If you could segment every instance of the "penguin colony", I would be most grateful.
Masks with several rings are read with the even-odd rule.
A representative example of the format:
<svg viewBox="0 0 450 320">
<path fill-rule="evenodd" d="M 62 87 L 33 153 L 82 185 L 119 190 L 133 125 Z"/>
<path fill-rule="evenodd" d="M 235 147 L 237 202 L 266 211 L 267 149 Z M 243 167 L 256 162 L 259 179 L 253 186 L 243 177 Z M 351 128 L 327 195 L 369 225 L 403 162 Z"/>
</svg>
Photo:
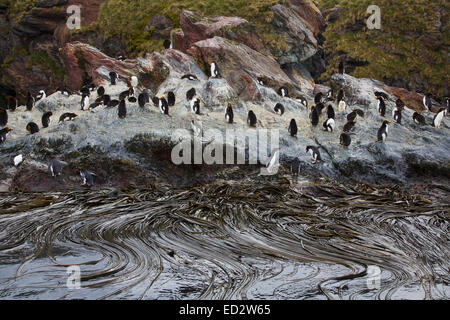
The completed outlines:
<svg viewBox="0 0 450 320">
<path fill-rule="evenodd" d="M 91 111 L 100 106 L 107 108 L 117 108 L 117 115 L 121 120 L 127 117 L 127 102 L 136 103 L 142 108 L 151 100 L 154 106 L 158 108 L 162 115 L 169 115 L 170 107 L 175 106 L 177 98 L 173 91 L 167 92 L 167 99 L 163 96 L 151 96 L 147 89 L 138 90 L 139 82 L 136 75 L 124 80 L 128 83 L 128 89 L 120 93 L 118 99 L 111 99 L 102 85 L 97 87 L 92 83 L 83 86 L 79 91 L 75 92 L 63 86 L 57 90 L 64 95 L 80 95 L 80 111 Z M 326 117 L 322 124 L 322 131 L 333 133 L 337 128 L 337 120 L 342 123 L 346 120 L 339 137 L 339 142 L 345 148 L 351 146 L 353 131 L 359 118 L 364 118 L 364 112 L 360 109 L 354 109 L 344 116 L 348 109 L 344 88 L 340 88 L 335 99 L 331 90 L 324 95 L 321 91 L 314 96 L 314 106 L 309 106 L 308 101 L 303 95 L 297 95 L 293 100 L 309 110 L 309 120 L 312 128 L 317 127 L 321 114 L 326 110 Z M 0 107 L 0 140 L 0 144 L 5 142 L 8 135 L 13 129 L 8 127 L 8 112 L 13 112 L 20 106 L 17 98 L 10 96 L 7 100 L 6 108 Z M 190 88 L 185 94 L 186 100 L 189 104 L 191 112 L 196 115 L 201 115 L 201 99 L 194 88 Z M 374 92 L 374 101 L 377 101 L 377 111 L 382 118 L 386 117 L 386 101 L 390 97 L 383 92 Z M 26 111 L 33 112 L 36 102 L 45 100 L 47 96 L 44 90 L 40 90 L 36 98 L 28 91 L 25 103 Z M 405 104 L 398 98 L 392 111 L 392 121 L 398 124 L 402 123 L 402 112 Z M 377 142 L 386 142 L 388 138 L 389 126 L 392 122 L 384 119 L 377 133 Z M 63 165 L 58 159 L 53 158 L 48 165 L 48 172 L 53 177 L 61 176 Z M 447 98 L 445 107 L 441 107 L 435 115 L 432 124 L 435 128 L 439 128 L 449 109 Z M 85 169 L 79 169 L 79 173 L 84 185 L 93 185 L 96 174 Z M 305 152 L 311 155 L 312 164 L 322 160 L 318 146 L 308 145 Z M 232 106 L 229 102 L 225 110 L 225 122 L 233 125 L 235 117 Z M 298 131 L 296 119 L 290 119 L 287 130 L 290 136 L 296 138 Z M 48 111 L 42 114 L 42 128 L 48 128 L 51 124 L 53 113 Z M 248 110 L 247 123 L 250 127 L 257 127 L 258 120 L 253 110 Z M 202 136 L 202 123 L 192 119 L 191 127 L 195 136 Z M 221 78 L 219 67 L 215 61 L 210 64 L 210 78 Z M 58 123 L 72 121 L 79 116 L 74 113 L 65 113 L 60 116 Z M 424 116 L 415 111 L 412 117 L 413 122 L 418 125 L 426 125 Z M 285 114 L 285 106 L 279 101 L 273 108 L 273 112 L 281 117 Z M 31 134 L 39 133 L 40 127 L 34 122 L 29 122 L 26 126 L 26 130 Z M 116 71 L 110 71 L 108 80 L 111 86 L 115 86 L 120 78 Z M 426 94 L 423 99 L 423 103 L 426 109 L 431 112 L 433 106 L 430 94 Z M 290 98 L 288 87 L 283 86 L 277 89 L 277 94 L 283 98 Z M 291 170 L 294 175 L 298 175 L 300 162 L 296 157 L 291 164 Z M 180 78 L 189 81 L 199 81 L 194 74 L 185 74 Z M 259 76 L 255 81 L 261 86 L 267 86 L 267 79 Z M 344 61 L 341 61 L 338 68 L 338 74 L 344 74 L 345 70 Z M 173 47 L 171 41 L 167 40 L 164 43 L 164 48 L 169 50 Z M 14 160 L 15 165 L 19 165 L 22 161 L 22 155 L 18 155 Z M 96 90 L 97 98 L 90 104 L 91 92 Z M 337 113 L 334 108 L 333 104 L 337 105 Z"/>
</svg>

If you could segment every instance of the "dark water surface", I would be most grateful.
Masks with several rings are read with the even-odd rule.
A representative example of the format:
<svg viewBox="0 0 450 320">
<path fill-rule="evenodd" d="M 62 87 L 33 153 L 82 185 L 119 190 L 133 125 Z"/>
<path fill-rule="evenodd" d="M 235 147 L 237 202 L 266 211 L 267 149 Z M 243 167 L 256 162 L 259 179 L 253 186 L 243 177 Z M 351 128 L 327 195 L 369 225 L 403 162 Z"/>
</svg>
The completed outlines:
<svg viewBox="0 0 450 320">
<path fill-rule="evenodd" d="M 288 299 L 448 299 L 450 295 L 449 277 L 449 188 L 445 185 L 430 187 L 431 193 L 424 195 L 406 194 L 390 188 L 377 188 L 365 186 L 347 186 L 324 180 L 313 182 L 302 177 L 296 185 L 281 175 L 275 177 L 219 182 L 203 187 L 177 190 L 163 187 L 156 190 L 134 191 L 114 193 L 110 190 L 39 194 L 0 194 L 0 299 Z M 78 265 L 81 271 L 81 289 L 67 289 L 67 267 Z M 367 267 L 381 270 L 379 286 L 373 287 Z"/>
</svg>

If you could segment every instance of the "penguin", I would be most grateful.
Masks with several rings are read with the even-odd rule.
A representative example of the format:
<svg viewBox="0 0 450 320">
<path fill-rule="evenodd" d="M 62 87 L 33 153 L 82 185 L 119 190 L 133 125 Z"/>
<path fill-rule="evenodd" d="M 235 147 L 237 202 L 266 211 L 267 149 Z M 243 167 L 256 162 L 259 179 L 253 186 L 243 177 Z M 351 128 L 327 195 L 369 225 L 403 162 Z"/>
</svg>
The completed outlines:
<svg viewBox="0 0 450 320">
<path fill-rule="evenodd" d="M 355 127 L 356 122 L 352 121 L 353 122 L 348 122 L 344 125 L 343 130 L 343 132 L 348 132 L 353 129 L 354 125 Z"/>
<path fill-rule="evenodd" d="M 8 109 L 12 111 L 15 111 L 18 106 L 18 102 L 17 98 L 9 96 L 7 99 L 8 100 L 7 103 Z"/>
<path fill-rule="evenodd" d="M 126 60 L 126 59 L 123 55 L 119 55 L 118 57 L 117 55 L 117 60 L 122 61 Z"/>
<path fill-rule="evenodd" d="M 74 119 L 74 118 L 78 116 L 77 114 L 73 113 L 65 113 L 61 115 L 59 119 L 59 123 L 66 121 L 70 121 Z"/>
<path fill-rule="evenodd" d="M 11 130 L 12 132 L 12 129 L 8 127 L 4 127 L 6 128 L 0 129 L 0 143 L 4 143 L 5 142 L 8 135 Z"/>
<path fill-rule="evenodd" d="M 81 110 L 83 111 L 87 111 L 89 108 L 89 96 L 84 94 L 83 93 L 81 100 Z"/>
<path fill-rule="evenodd" d="M 159 107 L 159 98 L 155 96 L 153 98 L 152 96 L 152 101 L 155 107 Z"/>
<path fill-rule="evenodd" d="M 216 78 L 220 77 L 219 76 L 219 70 L 216 62 L 212 62 L 210 67 L 211 73 L 211 77 Z"/>
<path fill-rule="evenodd" d="M 400 109 L 402 109 L 405 105 L 403 101 L 399 98 L 396 100 L 396 106 Z"/>
<path fill-rule="evenodd" d="M 340 139 L 340 144 L 345 147 L 348 147 L 351 143 L 351 136 L 347 133 L 343 132 L 342 134 L 341 132 Z"/>
<path fill-rule="evenodd" d="M 379 142 L 383 142 L 386 140 L 388 133 L 388 127 L 390 123 L 388 120 L 384 120 L 381 126 L 378 130 L 377 137 Z"/>
<path fill-rule="evenodd" d="M 200 99 L 196 98 L 194 99 L 192 99 L 190 103 L 191 109 L 192 112 L 199 115 L 200 113 Z"/>
<path fill-rule="evenodd" d="M 141 92 L 145 95 L 146 101 L 146 103 L 149 103 L 150 101 L 150 97 L 151 99 L 150 93 L 146 90 L 148 89 L 145 89 Z"/>
<path fill-rule="evenodd" d="M 295 137 L 297 135 L 298 131 L 298 129 L 295 119 L 291 119 L 288 129 L 288 131 L 292 137 Z"/>
<path fill-rule="evenodd" d="M 256 127 L 257 119 L 255 114 L 251 109 L 248 113 L 247 121 L 248 125 L 252 127 Z"/>
<path fill-rule="evenodd" d="M 107 94 L 103 95 L 103 104 L 104 106 L 108 106 L 111 100 L 111 99 L 110 95 L 105 95 Z"/>
<path fill-rule="evenodd" d="M 228 103 L 227 106 L 225 114 L 225 118 L 228 124 L 229 123 L 233 123 L 233 120 L 234 116 L 232 107 L 230 103 Z"/>
<path fill-rule="evenodd" d="M 321 102 L 316 105 L 316 109 L 320 118 L 322 111 L 325 107 L 323 103 Z"/>
<path fill-rule="evenodd" d="M 262 77 L 257 77 L 257 83 L 262 86 L 265 86 L 267 84 L 265 79 Z"/>
<path fill-rule="evenodd" d="M 35 104 L 35 100 L 32 96 L 30 92 L 28 92 L 27 96 L 26 107 L 28 111 L 32 111 L 33 108 Z"/>
<path fill-rule="evenodd" d="M 130 86 L 128 90 L 128 96 L 134 97 L 135 92 L 134 87 Z"/>
<path fill-rule="evenodd" d="M 109 108 L 116 107 L 118 104 L 119 106 L 120 101 L 115 99 L 114 100 L 110 100 L 108 103 L 107 107 Z"/>
<path fill-rule="evenodd" d="M 128 96 L 128 101 L 132 103 L 136 103 L 137 101 L 137 100 L 134 96 L 130 96 L 129 98 Z"/>
<path fill-rule="evenodd" d="M 167 99 L 169 107 L 170 106 L 174 106 L 175 104 L 176 99 L 175 94 L 171 91 L 169 91 L 167 95 Z"/>
<path fill-rule="evenodd" d="M 291 172 L 293 176 L 297 176 L 299 175 L 300 165 L 300 161 L 298 157 L 295 157 L 291 163 Z"/>
<path fill-rule="evenodd" d="M 338 69 L 338 73 L 342 75 L 344 74 L 345 70 L 344 61 L 341 61 L 339 64 Z"/>
<path fill-rule="evenodd" d="M 38 95 L 37 95 L 35 100 L 37 101 L 42 100 L 46 98 L 46 94 L 44 90 L 40 90 Z"/>
<path fill-rule="evenodd" d="M 95 91 L 96 87 L 94 83 L 92 83 L 87 87 L 89 88 L 91 92 Z"/>
<path fill-rule="evenodd" d="M 130 91 L 128 90 L 126 90 L 122 92 L 119 95 L 119 99 L 118 99 L 119 101 L 124 100 L 130 95 Z"/>
<path fill-rule="evenodd" d="M 32 134 L 39 132 L 39 128 L 37 124 L 33 122 L 29 122 L 26 127 L 26 130 Z"/>
<path fill-rule="evenodd" d="M 344 99 L 345 94 L 343 89 L 341 89 L 338 91 L 337 100 L 336 98 L 336 102 L 338 105 L 340 101 Z"/>
<path fill-rule="evenodd" d="M 346 110 L 346 103 L 344 99 L 343 99 L 339 102 L 338 107 L 338 111 L 342 113 L 343 112 Z"/>
<path fill-rule="evenodd" d="M 423 104 L 429 112 L 432 108 L 431 95 L 432 94 L 428 93 L 423 97 Z"/>
<path fill-rule="evenodd" d="M 162 114 L 169 115 L 169 107 L 167 102 L 165 98 L 163 97 L 162 96 L 159 100 L 159 107 Z"/>
<path fill-rule="evenodd" d="M 186 79 L 194 81 L 194 80 L 198 80 L 198 79 L 195 75 L 191 74 L 187 74 L 185 75 L 184 75 L 180 78 L 182 79 Z"/>
<path fill-rule="evenodd" d="M 42 117 L 42 125 L 45 129 L 46 128 L 49 126 L 50 122 L 50 118 L 53 114 L 53 113 L 49 111 L 50 112 L 45 112 Z"/>
<path fill-rule="evenodd" d="M 137 76 L 131 76 L 131 80 L 130 83 L 132 88 L 136 88 L 138 86 L 139 82 Z"/>
<path fill-rule="evenodd" d="M 425 117 L 417 112 L 414 112 L 412 118 L 413 116 L 413 121 L 417 124 L 423 125 L 427 124 L 425 122 Z"/>
<path fill-rule="evenodd" d="M 20 155 L 15 156 L 13 160 L 14 164 L 14 166 L 18 167 L 17 166 L 21 163 L 23 162 L 23 158 L 22 154 L 18 154 Z"/>
<path fill-rule="evenodd" d="M 447 108 L 443 107 L 441 107 L 434 117 L 433 120 L 433 126 L 437 128 L 440 128 L 441 123 L 445 115 Z"/>
<path fill-rule="evenodd" d="M 379 113 L 383 118 L 385 116 L 386 108 L 385 102 L 384 101 L 382 97 L 380 95 L 378 98 L 377 96 L 378 104 L 377 108 Z"/>
<path fill-rule="evenodd" d="M 144 108 L 145 105 L 147 100 L 145 93 L 140 93 L 138 97 L 138 103 L 141 108 Z"/>
<path fill-rule="evenodd" d="M 316 94 L 314 98 L 314 101 L 316 105 L 319 103 L 321 103 L 323 99 L 323 94 L 320 92 Z"/>
<path fill-rule="evenodd" d="M 105 94 L 105 90 L 103 86 L 99 86 L 97 89 L 97 94 L 99 97 L 104 95 Z"/>
<path fill-rule="evenodd" d="M 335 113 L 334 109 L 331 104 L 329 106 L 328 104 L 327 110 L 327 114 L 328 118 L 334 119 L 335 117 Z"/>
<path fill-rule="evenodd" d="M 164 50 L 165 49 L 172 49 L 173 47 L 172 48 L 172 43 L 169 39 L 165 39 L 163 43 Z"/>
<path fill-rule="evenodd" d="M 274 108 L 274 112 L 280 115 L 280 116 L 284 114 L 285 110 L 283 105 L 281 103 L 277 103 Z"/>
<path fill-rule="evenodd" d="M 113 71 L 112 70 L 109 74 L 110 78 L 110 84 L 112 85 L 116 85 L 116 81 L 118 77 L 117 73 Z"/>
<path fill-rule="evenodd" d="M 96 101 L 95 101 L 89 105 L 89 110 L 91 110 L 91 111 L 100 105 L 100 103 Z"/>
<path fill-rule="evenodd" d="M 118 107 L 118 115 L 120 119 L 124 119 L 126 116 L 127 111 L 126 107 L 126 103 L 125 100 L 121 100 Z"/>
<path fill-rule="evenodd" d="M 307 99 L 304 96 L 298 95 L 297 94 L 296 99 L 297 101 L 303 105 L 303 106 L 308 107 L 308 103 Z"/>
<path fill-rule="evenodd" d="M 319 115 L 315 105 L 311 109 L 310 115 L 309 115 L 312 126 L 317 126 L 319 121 Z"/>
<path fill-rule="evenodd" d="M 288 90 L 287 88 L 283 86 L 284 87 L 280 87 L 278 90 L 278 94 L 283 97 L 289 97 Z"/>
<path fill-rule="evenodd" d="M 191 127 L 193 131 L 195 137 L 202 137 L 202 128 L 201 121 L 198 126 L 195 122 L 195 120 L 191 120 Z"/>
<path fill-rule="evenodd" d="M 196 94 L 196 92 L 195 88 L 193 88 L 189 89 L 186 93 L 186 98 L 189 102 Z"/>
<path fill-rule="evenodd" d="M 321 157 L 320 153 L 317 147 L 309 145 L 309 146 L 306 147 L 306 153 L 308 153 L 309 152 L 312 158 L 312 163 L 314 164 L 318 161 L 322 160 Z"/>
<path fill-rule="evenodd" d="M 333 132 L 335 127 L 335 122 L 333 118 L 328 118 L 327 120 L 323 122 L 324 131 L 326 131 Z"/>
<path fill-rule="evenodd" d="M 347 121 L 350 122 L 354 122 L 357 116 L 357 112 L 355 111 L 353 111 L 347 115 Z"/>
<path fill-rule="evenodd" d="M 326 94 L 326 101 L 333 101 L 333 91 L 331 88 Z"/>
<path fill-rule="evenodd" d="M 6 125 L 8 122 L 8 114 L 6 110 L 2 108 L 0 108 L 0 125 L 1 127 L 6 126 Z"/>
<path fill-rule="evenodd" d="M 88 171 L 89 170 L 83 169 L 79 171 L 81 177 L 83 182 L 83 186 L 84 185 L 88 184 L 86 185 L 93 186 L 94 184 L 94 176 L 96 176 L 96 174 Z"/>
<path fill-rule="evenodd" d="M 393 117 L 395 121 L 399 124 L 401 124 L 402 114 L 402 110 L 398 108 L 396 108 Z"/>
<path fill-rule="evenodd" d="M 60 161 L 56 158 L 52 158 L 49 163 L 48 166 L 48 171 L 51 175 L 51 176 L 56 178 L 56 177 L 61 175 L 62 171 L 62 165 Z"/>
</svg>

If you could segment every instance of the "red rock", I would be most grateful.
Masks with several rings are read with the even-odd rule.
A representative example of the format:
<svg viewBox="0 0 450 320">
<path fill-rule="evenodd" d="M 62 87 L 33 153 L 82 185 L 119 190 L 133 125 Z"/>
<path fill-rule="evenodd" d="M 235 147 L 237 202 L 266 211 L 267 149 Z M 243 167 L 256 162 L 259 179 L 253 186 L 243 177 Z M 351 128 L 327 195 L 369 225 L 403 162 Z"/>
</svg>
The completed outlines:
<svg viewBox="0 0 450 320">
<path fill-rule="evenodd" d="M 192 55 L 197 61 L 200 66 L 208 66 L 215 61 L 218 65 L 221 76 L 226 79 L 229 85 L 234 89 L 241 99 L 246 100 L 259 100 L 261 97 L 256 82 L 257 77 L 262 77 L 267 81 L 267 85 L 277 90 L 280 86 L 286 86 L 292 94 L 295 85 L 280 67 L 273 57 L 264 55 L 242 44 L 226 39 L 219 37 L 208 39 L 197 42 L 188 50 L 188 54 Z M 209 75 L 209 69 L 204 71 Z"/>
<path fill-rule="evenodd" d="M 425 108 L 423 104 L 423 95 L 413 92 L 407 90 L 403 88 L 385 86 L 383 89 L 390 94 L 396 97 L 396 98 L 400 98 L 405 104 L 407 107 L 420 113 L 421 112 L 425 110 Z"/>
</svg>

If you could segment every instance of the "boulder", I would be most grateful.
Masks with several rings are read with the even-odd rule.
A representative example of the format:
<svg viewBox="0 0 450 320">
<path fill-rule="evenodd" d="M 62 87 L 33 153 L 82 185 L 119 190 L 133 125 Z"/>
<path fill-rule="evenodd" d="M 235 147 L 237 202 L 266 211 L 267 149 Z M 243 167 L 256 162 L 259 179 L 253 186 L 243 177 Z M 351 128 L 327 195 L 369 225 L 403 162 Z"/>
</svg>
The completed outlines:
<svg viewBox="0 0 450 320">
<path fill-rule="evenodd" d="M 268 86 L 276 90 L 282 86 L 286 86 L 292 94 L 297 90 L 295 84 L 280 67 L 274 58 L 260 53 L 243 44 L 219 37 L 196 42 L 187 52 L 194 57 L 200 66 L 203 66 L 205 73 L 209 75 L 209 67 L 212 62 L 217 62 L 220 74 L 230 85 L 235 91 L 239 97 L 245 101 L 252 100 L 260 100 L 262 97 L 256 81 L 259 76 L 266 80 Z"/>
<path fill-rule="evenodd" d="M 191 11 L 183 10 L 180 16 L 180 25 L 183 33 L 178 33 L 177 42 L 176 40 L 178 50 L 186 51 L 196 42 L 217 36 L 242 43 L 257 51 L 266 52 L 266 51 L 260 39 L 256 36 L 254 27 L 246 20 L 239 17 L 228 17 L 222 16 L 204 17 L 197 13 Z"/>
</svg>

